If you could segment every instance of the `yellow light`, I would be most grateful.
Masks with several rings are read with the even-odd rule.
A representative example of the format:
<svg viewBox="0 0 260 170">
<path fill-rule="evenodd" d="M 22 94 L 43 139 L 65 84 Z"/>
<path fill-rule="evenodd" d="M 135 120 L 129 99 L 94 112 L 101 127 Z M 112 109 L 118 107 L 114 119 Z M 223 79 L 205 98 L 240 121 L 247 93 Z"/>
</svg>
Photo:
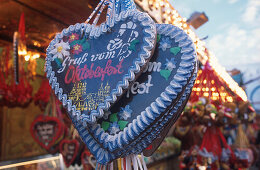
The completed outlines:
<svg viewBox="0 0 260 170">
<path fill-rule="evenodd" d="M 209 89 L 210 88 L 206 87 L 206 91 L 209 91 Z"/>
<path fill-rule="evenodd" d="M 29 61 L 30 59 L 30 55 L 27 55 L 24 57 L 25 61 Z"/>
<path fill-rule="evenodd" d="M 207 80 L 204 80 L 203 83 L 206 84 Z"/>
<path fill-rule="evenodd" d="M 228 94 L 225 93 L 221 93 L 219 94 L 224 97 Z"/>
<path fill-rule="evenodd" d="M 227 84 L 231 91 L 232 91 L 240 97 L 243 101 L 247 101 L 247 96 L 245 92 L 231 77 L 226 71 L 218 62 L 215 57 L 213 53 L 208 50 L 207 54 L 205 51 L 206 47 L 205 46 L 205 42 L 200 40 L 195 33 L 191 30 L 186 22 L 187 20 L 186 18 L 182 18 L 175 9 L 171 6 L 169 2 L 165 1 L 159 1 L 159 3 L 162 7 L 162 11 L 164 11 L 171 10 L 171 14 L 174 22 L 170 22 L 171 23 L 179 27 L 183 26 L 185 32 L 190 36 L 193 41 L 195 45 L 199 60 L 200 60 L 202 64 L 204 64 L 209 60 L 213 70 L 217 73 L 220 78 Z M 155 4 L 156 8 L 158 5 L 157 1 L 148 1 L 150 5 Z M 165 19 L 169 16 L 164 12 L 163 17 Z M 214 82 L 212 79 L 212 84 L 214 84 Z M 168 20 L 167 23 L 169 23 L 169 22 Z"/>
<path fill-rule="evenodd" d="M 213 100 L 217 100 L 218 98 L 215 96 L 212 97 Z"/>
<path fill-rule="evenodd" d="M 211 91 L 215 91 L 215 88 L 213 87 L 212 86 Z"/>
<path fill-rule="evenodd" d="M 160 1 L 160 5 L 163 6 L 164 6 L 164 2 L 162 1 Z"/>
<path fill-rule="evenodd" d="M 201 91 L 201 88 L 197 88 L 197 91 Z"/>
<path fill-rule="evenodd" d="M 158 10 L 159 7 L 159 3 L 156 3 L 155 6 Z"/>
<path fill-rule="evenodd" d="M 32 59 L 35 59 L 40 57 L 40 54 L 39 53 L 35 53 L 32 57 Z"/>
<path fill-rule="evenodd" d="M 212 94 L 214 97 L 218 97 L 219 95 L 219 93 L 214 93 L 216 92 L 212 93 Z"/>
<path fill-rule="evenodd" d="M 19 51 L 18 50 L 18 55 L 26 55 L 27 53 L 28 52 L 24 49 Z"/>
<path fill-rule="evenodd" d="M 230 96 L 228 96 L 227 99 L 228 102 L 233 102 L 233 98 Z"/>
<path fill-rule="evenodd" d="M 206 92 L 202 94 L 205 96 L 206 97 L 210 96 L 209 95 L 209 93 Z"/>
</svg>

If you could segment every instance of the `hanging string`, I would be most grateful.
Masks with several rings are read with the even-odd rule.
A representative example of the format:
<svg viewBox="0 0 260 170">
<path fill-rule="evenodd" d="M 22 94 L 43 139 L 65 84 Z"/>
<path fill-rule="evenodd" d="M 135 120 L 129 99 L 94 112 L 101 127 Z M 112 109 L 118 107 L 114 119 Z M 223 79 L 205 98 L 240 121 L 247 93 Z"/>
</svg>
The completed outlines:
<svg viewBox="0 0 260 170">
<path fill-rule="evenodd" d="M 121 162 L 121 158 L 117 159 L 118 170 L 122 170 Z"/>
<path fill-rule="evenodd" d="M 89 23 L 89 22 L 93 17 L 98 10 L 105 1 L 106 0 L 101 0 L 97 6 L 88 18 L 85 22 L 85 23 Z"/>
<path fill-rule="evenodd" d="M 93 23 L 93 25 L 96 25 L 100 18 L 101 13 L 102 13 L 106 6 L 109 6 L 109 2 L 104 2 L 101 7 L 97 14 L 97 15 L 94 20 Z"/>
<path fill-rule="evenodd" d="M 132 163 L 133 161 L 133 166 L 134 170 L 138 170 L 138 165 L 135 155 L 131 155 Z"/>
<path fill-rule="evenodd" d="M 113 170 L 114 169 L 113 164 L 115 162 L 111 162 L 113 163 L 110 163 L 109 170 Z"/>
<path fill-rule="evenodd" d="M 109 25 L 113 25 L 115 16 L 116 15 L 120 14 L 120 12 L 127 10 L 133 9 L 137 9 L 136 8 L 135 4 L 133 0 L 122 0 L 124 1 L 116 0 L 101 0 L 97 6 L 93 11 L 86 21 L 85 22 L 85 23 L 89 23 L 91 19 L 95 16 L 94 22 L 93 20 L 93 25 L 96 25 L 99 19 L 101 14 L 105 8 L 107 5 L 108 7 L 106 16 L 106 20 Z M 96 12 L 97 14 L 95 17 Z"/>
<path fill-rule="evenodd" d="M 124 6 L 124 10 L 127 10 L 136 9 L 136 6 L 133 0 L 123 0 L 122 6 L 123 5 Z"/>
<path fill-rule="evenodd" d="M 145 162 L 143 153 L 141 153 L 141 157 L 143 164 L 144 170 L 147 170 L 147 167 Z"/>
<path fill-rule="evenodd" d="M 48 103 L 45 110 L 44 115 L 44 116 L 48 116 L 50 112 L 50 103 Z"/>
<path fill-rule="evenodd" d="M 56 107 L 55 98 L 53 95 L 54 94 L 51 94 L 51 98 L 50 101 L 51 99 L 52 109 L 52 115 L 53 117 L 57 117 Z"/>
<path fill-rule="evenodd" d="M 61 110 L 59 104 L 58 100 L 54 100 L 57 102 L 55 102 L 57 111 L 58 118 L 63 121 L 63 118 Z"/>
<path fill-rule="evenodd" d="M 142 166 L 141 162 L 138 155 L 135 155 L 136 158 L 139 166 L 141 170 L 144 170 Z"/>
</svg>

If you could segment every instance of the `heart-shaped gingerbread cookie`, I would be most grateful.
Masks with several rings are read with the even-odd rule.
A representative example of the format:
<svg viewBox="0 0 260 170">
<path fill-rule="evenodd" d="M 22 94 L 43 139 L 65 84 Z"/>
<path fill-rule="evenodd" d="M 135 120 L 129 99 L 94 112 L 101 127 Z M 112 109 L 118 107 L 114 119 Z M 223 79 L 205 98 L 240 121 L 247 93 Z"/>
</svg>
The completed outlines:
<svg viewBox="0 0 260 170">
<path fill-rule="evenodd" d="M 59 33 L 51 43 L 47 49 L 46 67 L 47 77 L 51 85 L 59 99 L 68 109 L 73 118 L 76 117 L 77 121 L 82 121 L 86 123 L 91 123 L 95 122 L 97 117 L 102 117 L 105 110 L 109 109 L 111 104 L 115 102 L 124 92 L 128 87 L 130 82 L 136 79 L 143 69 L 145 64 L 151 57 L 155 46 L 156 36 L 156 32 L 155 25 L 151 18 L 146 14 L 135 10 L 131 10 L 122 12 L 114 18 L 114 22 L 104 23 L 97 27 L 86 23 L 73 25 Z"/>
<path fill-rule="evenodd" d="M 37 117 L 36 118 L 32 123 L 30 129 L 31 134 L 35 141 L 38 143 L 44 148 L 49 151 L 51 148 L 53 146 L 62 139 L 62 138 L 64 134 L 64 130 L 65 130 L 64 126 L 58 118 L 47 116 L 41 115 Z"/>
<path fill-rule="evenodd" d="M 97 159 L 98 163 L 104 164 L 117 158 L 125 156 L 134 153 L 136 154 L 141 152 L 153 142 L 170 120 L 178 118 L 187 100 L 196 77 L 196 52 L 192 41 L 184 31 L 172 25 L 160 24 L 157 27 L 157 46 L 154 55 L 143 71 L 141 76 L 137 78 L 124 95 L 104 114 L 102 118 L 98 119 L 97 123 L 89 125 L 83 125 L 84 121 L 76 125 L 79 133 L 91 152 Z"/>
</svg>

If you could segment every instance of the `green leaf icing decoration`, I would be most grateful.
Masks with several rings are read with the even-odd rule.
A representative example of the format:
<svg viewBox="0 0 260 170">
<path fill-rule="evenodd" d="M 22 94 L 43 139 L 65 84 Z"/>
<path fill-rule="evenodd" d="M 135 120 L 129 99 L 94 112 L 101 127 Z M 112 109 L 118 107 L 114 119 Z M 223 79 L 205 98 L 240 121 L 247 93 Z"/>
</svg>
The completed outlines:
<svg viewBox="0 0 260 170">
<path fill-rule="evenodd" d="M 114 114 L 111 114 L 109 118 L 110 122 L 117 122 L 118 120 L 117 113 L 112 113 Z"/>
<path fill-rule="evenodd" d="M 169 77 L 171 73 L 171 71 L 169 70 L 161 70 L 160 73 L 160 75 L 166 79 L 167 81 Z"/>
<path fill-rule="evenodd" d="M 137 45 L 140 41 L 136 39 L 134 40 L 130 43 L 130 45 L 128 49 L 134 51 L 136 51 L 136 47 L 135 49 L 136 43 Z"/>
<path fill-rule="evenodd" d="M 90 43 L 86 42 L 82 44 L 82 46 L 83 50 L 90 49 Z"/>
<path fill-rule="evenodd" d="M 77 44 L 79 44 L 79 41 L 77 40 L 73 41 L 70 43 L 71 48 L 72 47 Z"/>
<path fill-rule="evenodd" d="M 172 47 L 174 48 L 170 48 L 170 52 L 174 54 L 175 55 L 177 55 L 181 50 L 181 48 L 179 47 Z"/>
<path fill-rule="evenodd" d="M 120 128 L 120 130 L 123 130 L 126 126 L 128 123 L 128 121 L 124 121 L 120 120 L 119 122 L 118 120 L 118 124 Z"/>
<path fill-rule="evenodd" d="M 109 125 L 109 122 L 103 121 L 101 125 L 101 126 L 105 132 L 106 131 L 107 131 L 109 127 L 110 123 Z"/>
<path fill-rule="evenodd" d="M 161 37 L 161 35 L 159 34 L 157 34 L 157 43 L 160 41 Z"/>
<path fill-rule="evenodd" d="M 62 59 L 56 58 L 54 59 L 59 69 L 62 65 L 62 61 L 60 60 Z"/>
</svg>

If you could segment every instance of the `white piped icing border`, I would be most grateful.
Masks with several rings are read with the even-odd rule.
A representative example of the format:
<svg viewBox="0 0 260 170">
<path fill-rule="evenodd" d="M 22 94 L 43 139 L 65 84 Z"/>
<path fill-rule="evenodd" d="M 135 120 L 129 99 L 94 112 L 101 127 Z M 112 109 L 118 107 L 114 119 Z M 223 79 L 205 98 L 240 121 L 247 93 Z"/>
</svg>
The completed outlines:
<svg viewBox="0 0 260 170">
<path fill-rule="evenodd" d="M 57 34 L 55 38 L 51 42 L 49 46 L 46 51 L 47 57 L 46 56 L 45 70 L 47 77 L 51 86 L 58 98 L 63 104 L 63 106 L 67 107 L 70 115 L 71 119 L 76 120 L 76 124 L 83 123 L 86 127 L 87 123 L 94 123 L 97 117 L 101 117 L 105 114 L 103 110 L 107 110 L 110 108 L 110 104 L 116 101 L 118 96 L 122 95 L 124 89 L 128 88 L 129 82 L 135 80 L 135 73 L 140 72 L 142 66 L 151 58 L 153 49 L 155 45 L 156 39 L 156 29 L 155 24 L 148 14 L 140 12 L 136 10 L 127 10 L 129 11 L 124 11 L 117 15 L 112 22 L 105 23 L 98 27 L 85 23 L 72 25 L 65 29 L 60 33 Z M 111 95 L 106 98 L 104 102 L 99 104 L 96 110 L 92 110 L 89 115 L 81 114 L 81 111 L 77 110 L 75 105 L 73 105 L 71 100 L 68 99 L 66 94 L 64 94 L 62 89 L 57 81 L 57 77 L 56 77 L 51 65 L 51 61 L 53 61 L 53 56 L 50 52 L 55 44 L 61 40 L 64 36 L 68 35 L 74 31 L 80 31 L 82 36 L 87 36 L 90 38 L 96 38 L 105 33 L 117 23 L 128 18 L 132 16 L 134 21 L 139 21 L 144 28 L 143 31 L 144 38 L 143 39 L 143 44 L 137 58 L 134 60 L 133 65 L 129 68 L 128 73 L 124 75 L 122 81 L 119 81 L 115 89 L 111 90 Z"/>
</svg>

